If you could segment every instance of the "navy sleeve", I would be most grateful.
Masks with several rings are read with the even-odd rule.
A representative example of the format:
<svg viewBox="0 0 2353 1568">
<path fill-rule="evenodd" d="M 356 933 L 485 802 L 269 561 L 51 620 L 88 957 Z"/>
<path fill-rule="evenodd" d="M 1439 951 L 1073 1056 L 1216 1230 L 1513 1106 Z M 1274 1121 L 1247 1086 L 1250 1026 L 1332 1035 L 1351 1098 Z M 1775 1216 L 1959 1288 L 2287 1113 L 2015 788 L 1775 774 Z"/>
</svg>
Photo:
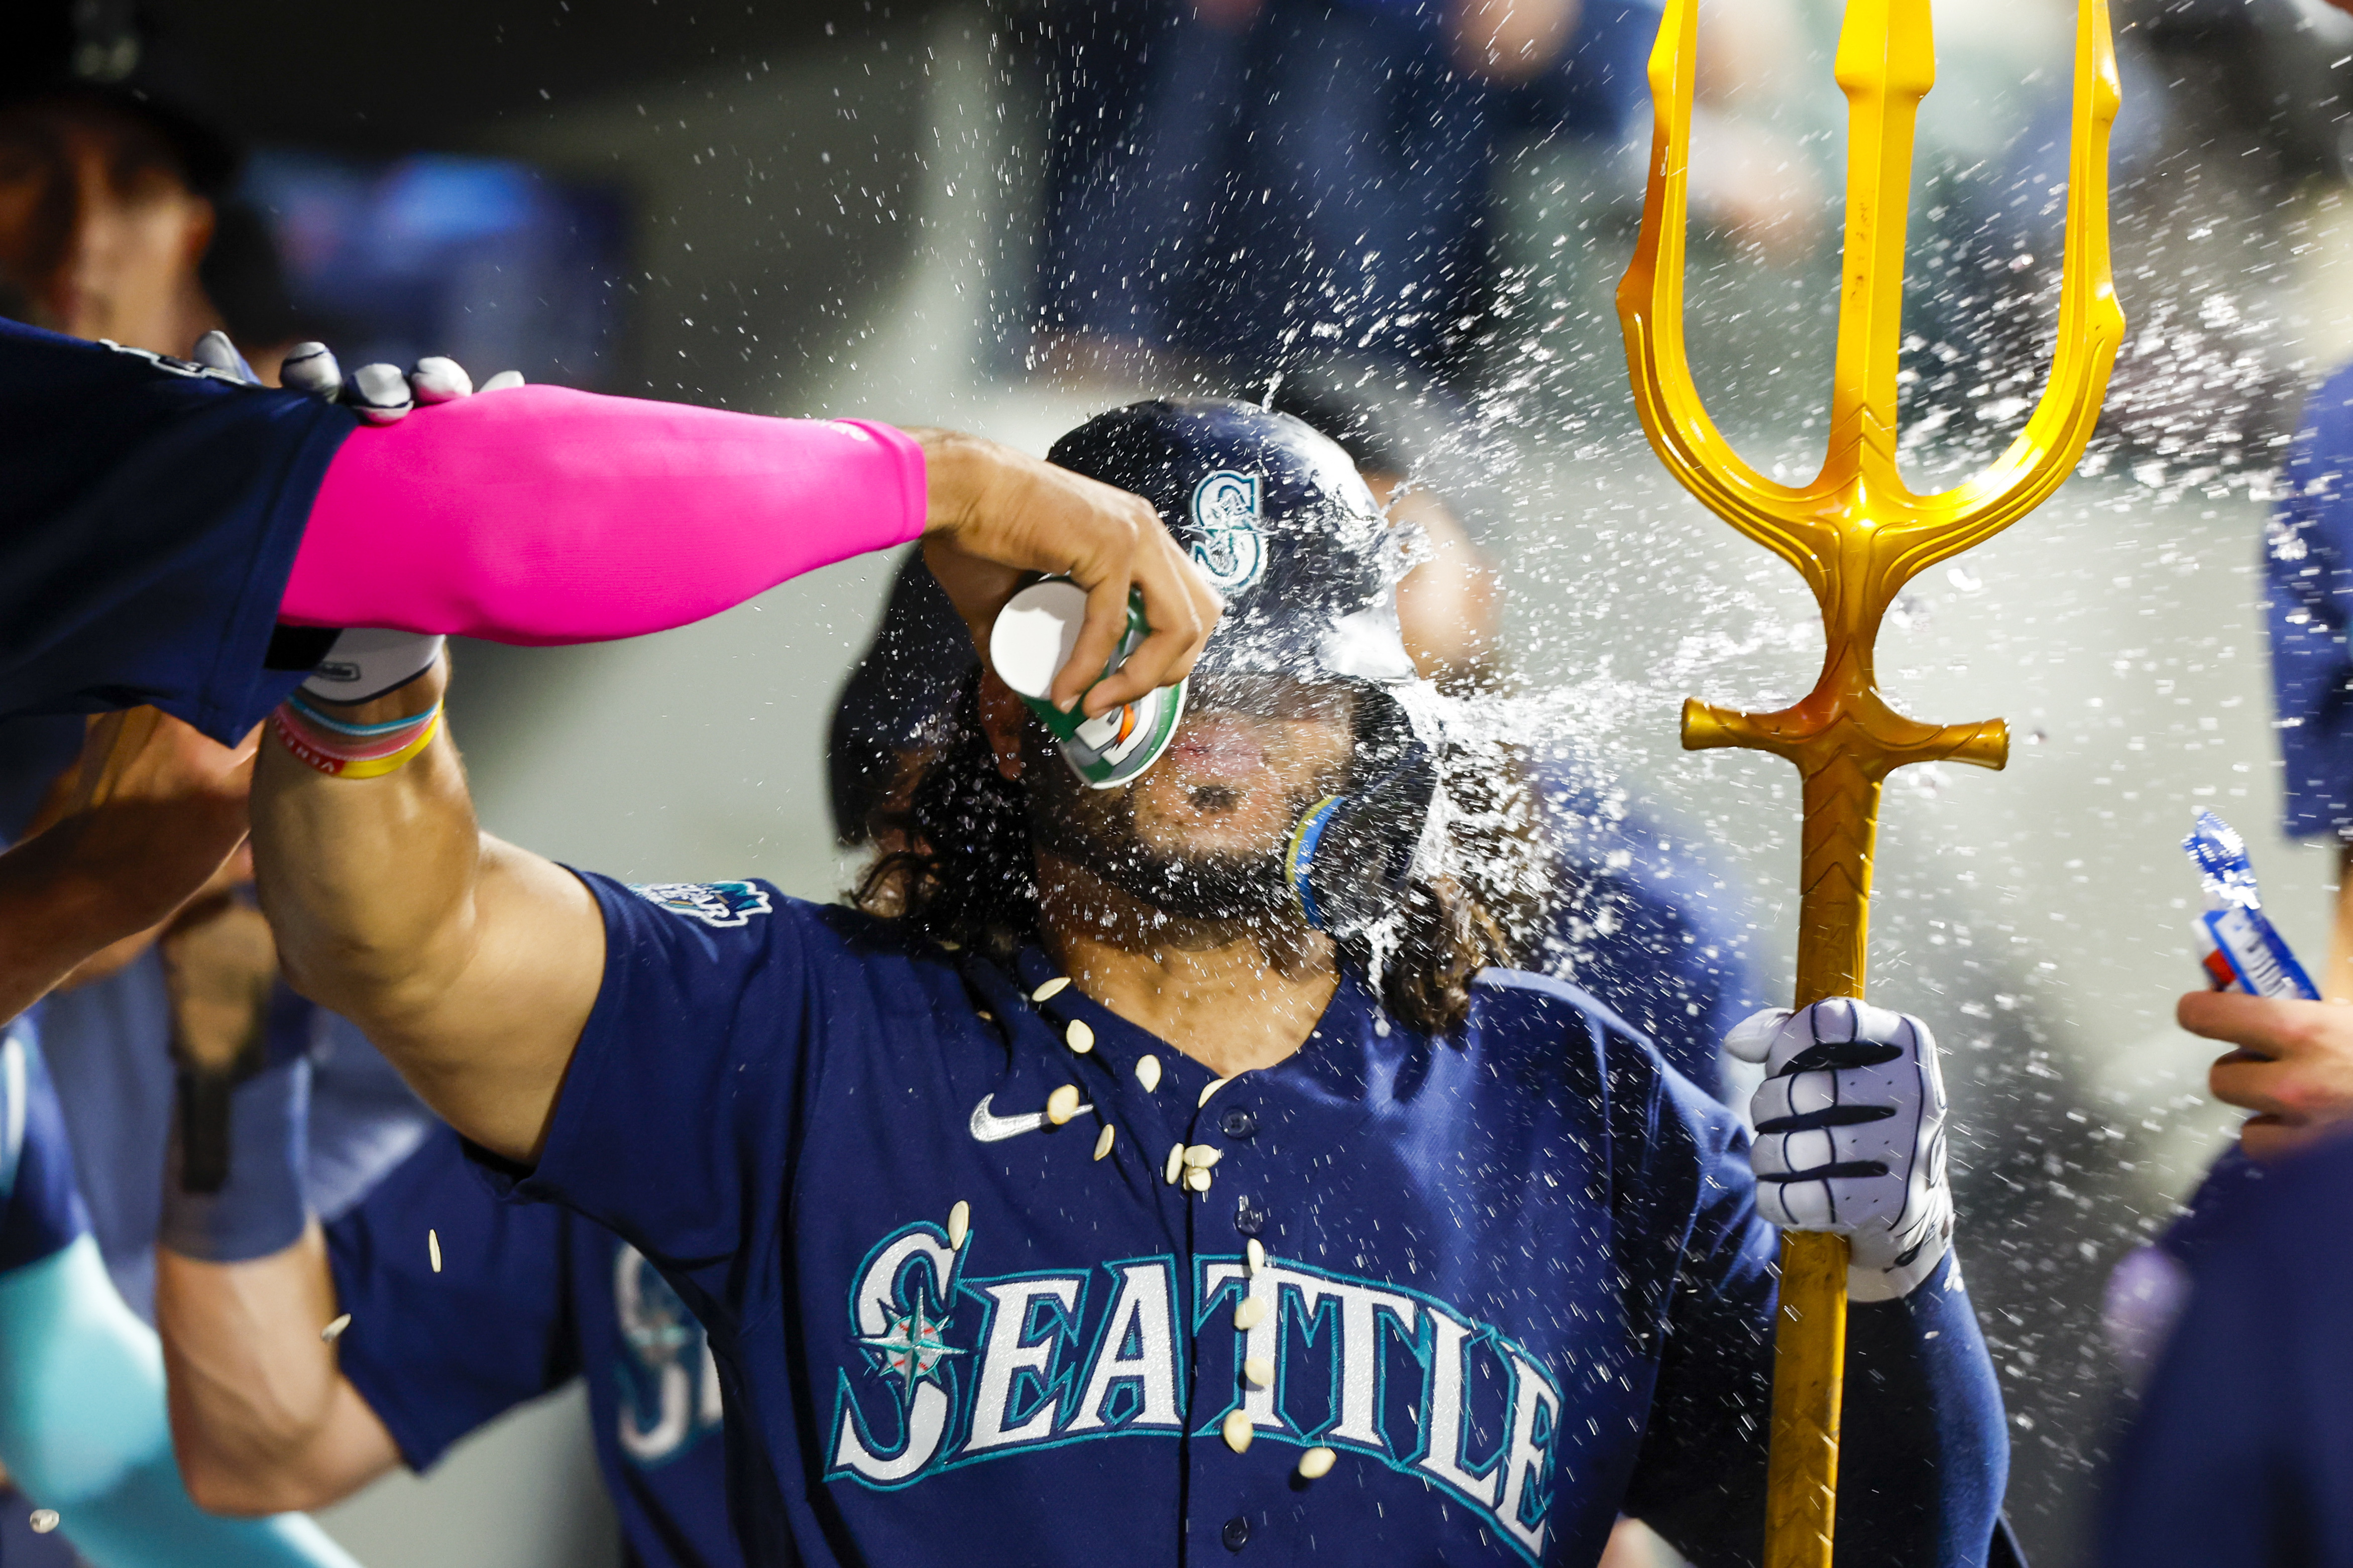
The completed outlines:
<svg viewBox="0 0 2353 1568">
<path fill-rule="evenodd" d="M 455 1133 L 438 1128 L 360 1203 L 326 1228 L 330 1263 L 340 1307 L 353 1321 L 337 1343 L 341 1370 L 387 1427 L 410 1468 L 427 1469 L 454 1443 L 512 1406 L 564 1384 L 577 1372 L 563 1215 L 549 1207 L 502 1203 L 465 1158 Z M 443 1268 L 434 1270 L 427 1231 L 438 1240 Z"/>
<path fill-rule="evenodd" d="M 584 874 L 605 915 L 608 955 L 599 994 L 574 1054 L 537 1166 L 514 1187 L 520 1196 L 558 1202 L 620 1236 L 670 1275 L 695 1317 L 719 1333 L 735 1327 L 732 1284 L 782 1265 L 777 1258 L 803 1109 L 813 1093 L 820 1016 L 826 1004 L 819 911 L 753 881 L 634 887 Z"/>
<path fill-rule="evenodd" d="M 300 680 L 302 672 L 264 669 L 276 615 L 313 500 L 335 451 L 355 425 L 350 412 L 301 395 L 242 385 L 184 362 L 90 343 L 0 321 L 0 713 L 82 713 L 151 702 L 226 742 L 243 735 Z"/>
<path fill-rule="evenodd" d="M 2353 1384 L 2353 1338 L 2344 1331 L 2344 1304 L 2353 1289 L 2353 1143 L 2340 1141 L 2281 1165 L 2229 1195 L 2194 1268 L 2191 1297 L 2161 1357 L 2106 1487 L 2098 1563 L 2104 1568 L 2200 1568 L 2221 1563 L 2241 1568 L 2345 1568 L 2353 1563 L 2353 1426 L 2342 1392 Z"/>
<path fill-rule="evenodd" d="M 2348 654 L 2348 626 L 2353 596 L 2353 367 L 2333 376 L 2307 402 L 2288 467 L 2283 496 L 2266 538 L 2263 561 L 2275 711 L 2284 770 L 2284 827 L 2291 837 L 2331 834 L 2353 838 L 2353 654 Z"/>
<path fill-rule="evenodd" d="M 27 1015 L 9 1023 L 0 1039 L 0 1274 L 14 1270 L 54 1255 L 90 1228 L 88 1215 L 75 1181 L 73 1160 L 59 1105 L 38 1046 L 35 1015 Z"/>
<path fill-rule="evenodd" d="M 1694 1218 L 1672 1294 L 1651 1424 L 1624 1510 L 1650 1524 L 1699 1568 L 1752 1563 L 1761 1555 L 1770 1405 L 1776 1232 L 1755 1213 L 1746 1138 L 1721 1108 L 1699 1103 L 1694 1089 L 1667 1078 L 1650 1143 L 1700 1172 Z M 1986 1562 L 2006 1483 L 2009 1449 L 1998 1387 L 1954 1258 L 1904 1300 L 1850 1308 L 1837 1529 L 1839 1568 L 1978 1568 Z"/>
</svg>

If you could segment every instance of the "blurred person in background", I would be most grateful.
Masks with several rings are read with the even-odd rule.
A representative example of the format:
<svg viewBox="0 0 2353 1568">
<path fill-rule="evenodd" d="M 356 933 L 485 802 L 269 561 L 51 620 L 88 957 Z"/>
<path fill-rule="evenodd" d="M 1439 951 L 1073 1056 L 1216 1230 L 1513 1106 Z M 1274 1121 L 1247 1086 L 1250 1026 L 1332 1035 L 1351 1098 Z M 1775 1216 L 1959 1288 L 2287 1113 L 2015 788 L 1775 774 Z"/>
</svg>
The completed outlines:
<svg viewBox="0 0 2353 1568">
<path fill-rule="evenodd" d="M 1481 350 L 1496 333 L 1491 203 L 1499 158 L 1515 138 L 1568 136 L 1618 143 L 1647 101 L 1645 66 L 1660 18 L 1655 0 L 1161 0 L 1141 6 L 1058 6 L 1048 11 L 1053 116 L 1046 233 L 1039 266 L 1039 360 L 1053 368 L 1129 376 L 1155 363 L 1219 366 L 1230 385 L 1324 360 L 1361 363 L 1396 385 L 1469 393 Z M 1708 168 L 1727 177 L 1699 179 L 1696 206 L 1779 256 L 1804 247 L 1818 225 L 1815 188 L 1797 151 L 1759 126 L 1720 136 L 1710 127 Z M 1710 11 L 1700 93 L 1710 109 L 1737 95 L 1746 78 L 1777 70 L 1796 38 L 1798 18 L 1785 4 L 1758 4 Z"/>
<path fill-rule="evenodd" d="M 78 337 L 185 356 L 205 331 L 227 328 L 240 340 L 265 382 L 274 384 L 277 361 L 295 333 L 274 252 L 259 216 L 228 196 L 242 153 L 214 103 L 207 78 L 180 40 L 154 27 L 134 0 L 9 0 L 0 7 L 0 314 Z"/>
<path fill-rule="evenodd" d="M 2233 1562 L 2253 1565 L 2353 1564 L 2353 1424 L 2342 1415 L 2353 1395 L 2353 1359 L 2346 1355 L 2342 1307 L 2353 1287 L 2353 658 L 2347 642 L 2353 579 L 2353 370 L 2343 370 L 2308 398 L 2263 553 L 2286 833 L 2340 843 L 2340 883 L 2330 949 L 2317 977 L 2323 1002 L 2202 991 L 2183 996 L 2177 1014 L 2184 1029 L 2230 1047 L 2209 1071 L 2215 1098 L 2252 1112 L 2179 1217 L 2157 1242 L 2127 1257 L 2111 1282 L 2107 1317 L 2111 1337 L 2147 1391 L 2109 1481 L 2102 1542 L 2102 1568 Z"/>
</svg>

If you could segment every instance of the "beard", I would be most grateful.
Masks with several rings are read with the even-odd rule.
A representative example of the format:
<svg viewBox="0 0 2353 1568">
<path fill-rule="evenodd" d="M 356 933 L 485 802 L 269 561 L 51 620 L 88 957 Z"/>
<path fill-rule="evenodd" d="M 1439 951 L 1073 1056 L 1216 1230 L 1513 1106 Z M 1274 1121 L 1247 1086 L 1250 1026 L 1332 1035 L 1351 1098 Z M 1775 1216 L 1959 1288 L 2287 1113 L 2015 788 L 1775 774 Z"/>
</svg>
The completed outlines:
<svg viewBox="0 0 2353 1568">
<path fill-rule="evenodd" d="M 1326 793 L 1291 791 L 1284 829 L 1261 848 L 1190 853 L 1172 850 L 1145 843 L 1134 821 L 1133 789 L 1094 790 L 1078 779 L 1035 721 L 1025 727 L 1025 773 L 1032 842 L 1167 916 L 1190 921 L 1262 921 L 1297 912 L 1285 866 L 1290 825 Z M 1211 798 L 1220 792 L 1217 785 L 1202 785 L 1196 795 Z"/>
</svg>

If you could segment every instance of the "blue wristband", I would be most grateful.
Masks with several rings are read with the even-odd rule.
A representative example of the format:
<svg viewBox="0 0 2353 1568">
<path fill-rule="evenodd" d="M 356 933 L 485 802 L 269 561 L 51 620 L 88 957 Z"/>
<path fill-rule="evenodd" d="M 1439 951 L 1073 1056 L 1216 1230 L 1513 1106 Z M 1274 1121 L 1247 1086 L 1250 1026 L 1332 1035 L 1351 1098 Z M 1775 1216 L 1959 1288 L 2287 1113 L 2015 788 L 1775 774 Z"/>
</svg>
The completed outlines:
<svg viewBox="0 0 2353 1568">
<path fill-rule="evenodd" d="M 180 1117 L 174 1116 L 158 1237 L 160 1244 L 183 1256 L 220 1264 L 245 1261 L 277 1253 L 299 1241 L 309 1218 L 301 1168 L 306 1144 L 311 1063 L 300 1058 L 270 1067 L 232 1090 L 229 1126 L 230 1162 L 227 1184 L 216 1193 L 204 1194 L 184 1191 Z"/>
</svg>

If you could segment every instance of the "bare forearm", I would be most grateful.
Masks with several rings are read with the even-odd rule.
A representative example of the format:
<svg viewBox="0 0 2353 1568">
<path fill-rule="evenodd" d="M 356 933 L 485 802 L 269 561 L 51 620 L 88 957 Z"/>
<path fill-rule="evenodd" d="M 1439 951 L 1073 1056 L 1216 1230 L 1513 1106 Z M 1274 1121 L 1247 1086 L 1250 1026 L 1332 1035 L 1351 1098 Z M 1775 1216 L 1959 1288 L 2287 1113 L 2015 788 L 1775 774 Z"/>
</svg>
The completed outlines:
<svg viewBox="0 0 2353 1568">
<path fill-rule="evenodd" d="M 246 1516 L 323 1506 L 349 1494 L 399 1463 L 398 1450 L 382 1423 L 339 1371 L 335 1352 L 321 1332 L 338 1312 L 321 1233 L 314 1223 L 296 1246 L 266 1258 L 227 1265 L 198 1261 L 164 1248 L 157 1252 L 156 1313 L 165 1355 L 174 1447 L 191 1496 L 209 1511 Z"/>
<path fill-rule="evenodd" d="M 299 992 L 355 1021 L 437 1111 L 477 1143 L 520 1160 L 534 1156 L 563 1073 L 602 979 L 603 926 L 591 896 L 567 871 L 480 834 L 458 755 L 445 728 L 410 763 L 382 777 L 332 778 L 298 761 L 275 737 L 264 746 L 252 798 L 256 872 L 288 980 Z M 372 723 L 420 712 L 439 698 L 447 666 L 376 702 L 348 710 L 352 721 Z"/>
<path fill-rule="evenodd" d="M 85 963 L 111 946 L 143 932 L 167 910 L 157 912 L 80 873 L 72 859 L 72 824 L 64 824 L 0 854 L 0 1018 L 14 1017 L 45 995 Z"/>
</svg>

